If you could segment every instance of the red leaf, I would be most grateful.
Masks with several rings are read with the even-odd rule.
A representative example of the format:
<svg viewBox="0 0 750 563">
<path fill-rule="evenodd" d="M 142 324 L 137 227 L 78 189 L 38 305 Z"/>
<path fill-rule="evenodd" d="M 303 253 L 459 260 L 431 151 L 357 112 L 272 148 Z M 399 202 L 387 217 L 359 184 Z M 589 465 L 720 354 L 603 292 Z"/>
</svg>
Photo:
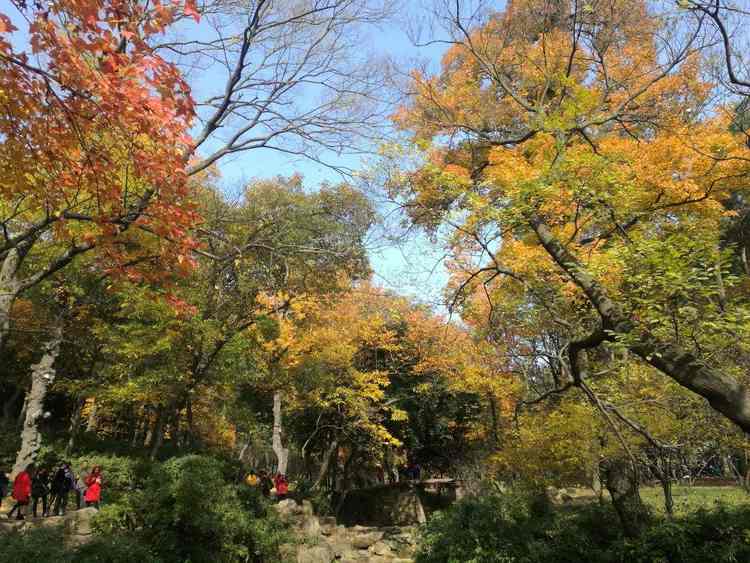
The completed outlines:
<svg viewBox="0 0 750 563">
<path fill-rule="evenodd" d="M 200 14 L 197 9 L 196 0 L 186 0 L 184 8 L 184 14 L 193 18 L 196 22 L 200 22 Z"/>
</svg>

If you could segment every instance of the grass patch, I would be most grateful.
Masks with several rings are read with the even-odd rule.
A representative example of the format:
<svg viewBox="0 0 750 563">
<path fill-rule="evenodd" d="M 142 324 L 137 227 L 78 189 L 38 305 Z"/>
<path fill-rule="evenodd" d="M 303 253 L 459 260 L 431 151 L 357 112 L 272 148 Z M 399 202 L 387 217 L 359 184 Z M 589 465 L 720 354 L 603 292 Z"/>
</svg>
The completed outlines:
<svg viewBox="0 0 750 563">
<path fill-rule="evenodd" d="M 750 504 L 750 495 L 740 487 L 724 486 L 673 486 L 674 511 L 676 516 L 684 516 L 692 513 L 700 509 L 710 510 L 721 504 L 734 507 Z M 662 488 L 649 486 L 640 488 L 643 501 L 658 514 L 665 514 Z"/>
</svg>

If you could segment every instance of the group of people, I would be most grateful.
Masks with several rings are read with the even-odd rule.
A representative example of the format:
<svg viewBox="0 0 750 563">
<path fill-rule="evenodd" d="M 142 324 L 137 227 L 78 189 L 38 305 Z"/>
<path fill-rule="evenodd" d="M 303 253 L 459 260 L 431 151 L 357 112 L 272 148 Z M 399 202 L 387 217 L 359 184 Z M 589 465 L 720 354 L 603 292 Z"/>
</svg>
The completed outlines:
<svg viewBox="0 0 750 563">
<path fill-rule="evenodd" d="M 286 498 L 289 492 L 289 483 L 287 477 L 281 473 L 277 473 L 273 478 L 263 469 L 258 473 L 251 469 L 245 479 L 245 483 L 251 487 L 259 487 L 263 496 L 267 498 L 271 496 L 271 492 L 275 489 L 275 496 L 278 500 L 282 500 Z"/>
<path fill-rule="evenodd" d="M 12 487 L 12 497 L 16 502 L 6 517 L 12 518 L 15 513 L 17 520 L 23 520 L 30 505 L 34 519 L 38 517 L 38 509 L 41 503 L 42 517 L 62 515 L 66 512 L 70 492 L 76 495 L 76 508 L 80 510 L 82 498 L 86 505 L 98 507 L 101 499 L 102 483 L 101 467 L 95 465 L 86 477 L 74 474 L 68 462 L 62 462 L 51 472 L 45 468 L 37 468 L 32 464 L 16 475 Z M 9 481 L 4 472 L 0 472 L 0 498 L 4 498 Z"/>
</svg>

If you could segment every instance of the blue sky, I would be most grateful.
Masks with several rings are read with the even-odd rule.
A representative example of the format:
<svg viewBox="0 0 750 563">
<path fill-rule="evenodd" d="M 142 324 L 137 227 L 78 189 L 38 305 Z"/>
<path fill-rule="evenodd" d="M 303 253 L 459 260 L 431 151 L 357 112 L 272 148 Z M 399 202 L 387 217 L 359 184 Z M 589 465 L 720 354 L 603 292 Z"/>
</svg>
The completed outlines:
<svg viewBox="0 0 750 563">
<path fill-rule="evenodd" d="M 442 263 L 442 252 L 439 246 L 431 243 L 424 235 L 415 232 L 398 244 L 386 242 L 378 233 L 373 233 L 370 257 L 376 284 L 440 308 L 441 292 L 448 278 Z M 256 149 L 219 161 L 222 183 L 227 191 L 237 190 L 237 187 L 253 179 L 298 173 L 304 177 L 306 188 L 312 189 L 324 182 L 342 182 L 342 177 L 330 168 L 303 158 L 293 158 L 273 150 Z M 365 46 L 378 54 L 399 60 L 404 69 L 412 68 L 408 61 L 425 61 L 436 67 L 445 47 L 435 46 L 420 48 L 414 46 L 407 33 L 406 26 L 411 17 L 408 8 L 417 9 L 418 2 L 401 3 L 401 9 L 392 20 L 378 28 L 370 30 L 364 40 Z M 20 31 L 13 36 L 15 47 L 23 49 L 27 40 L 25 23 L 9 0 L 0 0 L 0 12 L 7 14 Z M 214 72 L 208 72 L 198 77 L 190 75 L 189 79 L 196 92 L 223 84 L 227 76 Z M 354 169 L 360 169 L 366 165 L 365 160 L 358 157 L 328 154 L 324 156 L 327 161 Z M 391 225 L 398 223 L 402 217 L 387 203 L 376 201 L 378 209 Z"/>
<path fill-rule="evenodd" d="M 423 234 L 413 232 L 409 237 L 398 244 L 386 242 L 375 232 L 370 249 L 370 257 L 376 284 L 423 302 L 439 307 L 442 291 L 448 277 L 442 263 L 443 252 L 439 246 L 431 243 Z M 304 177 L 306 188 L 312 189 L 324 182 L 336 183 L 342 181 L 342 177 L 336 172 L 316 162 L 302 158 L 292 158 L 276 151 L 265 149 L 256 149 L 246 153 L 241 153 L 220 162 L 223 183 L 229 191 L 253 179 L 298 173 Z M 440 46 L 420 48 L 414 46 L 408 36 L 405 26 L 394 21 L 380 29 L 373 30 L 368 37 L 372 47 L 379 53 L 403 61 L 404 67 L 408 68 L 408 60 L 427 60 L 432 65 L 437 65 L 444 48 Z M 365 159 L 344 155 L 326 154 L 325 159 L 335 164 L 357 169 L 367 166 Z M 397 223 L 401 217 L 394 207 L 378 200 L 377 207 L 390 224 Z M 206 77 L 207 80 L 214 80 L 220 77 Z M 402 22 L 406 22 L 406 17 L 398 18 Z"/>
</svg>

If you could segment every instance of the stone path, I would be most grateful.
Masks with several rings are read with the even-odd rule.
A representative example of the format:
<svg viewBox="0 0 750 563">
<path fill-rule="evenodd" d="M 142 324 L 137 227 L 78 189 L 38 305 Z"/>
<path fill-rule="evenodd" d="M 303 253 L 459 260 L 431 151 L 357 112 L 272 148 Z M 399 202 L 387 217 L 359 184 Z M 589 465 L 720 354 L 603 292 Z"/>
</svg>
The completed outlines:
<svg viewBox="0 0 750 563">
<path fill-rule="evenodd" d="M 294 500 L 288 499 L 276 505 L 276 509 L 283 520 L 290 523 L 299 536 L 300 545 L 282 545 L 282 554 L 286 562 L 307 563 L 330 563 L 334 562 L 351 563 L 411 563 L 416 549 L 416 528 L 412 526 L 396 527 L 373 527 L 359 526 L 347 527 L 337 524 L 336 519 L 331 517 L 316 517 L 308 500 L 299 505 Z"/>
</svg>

